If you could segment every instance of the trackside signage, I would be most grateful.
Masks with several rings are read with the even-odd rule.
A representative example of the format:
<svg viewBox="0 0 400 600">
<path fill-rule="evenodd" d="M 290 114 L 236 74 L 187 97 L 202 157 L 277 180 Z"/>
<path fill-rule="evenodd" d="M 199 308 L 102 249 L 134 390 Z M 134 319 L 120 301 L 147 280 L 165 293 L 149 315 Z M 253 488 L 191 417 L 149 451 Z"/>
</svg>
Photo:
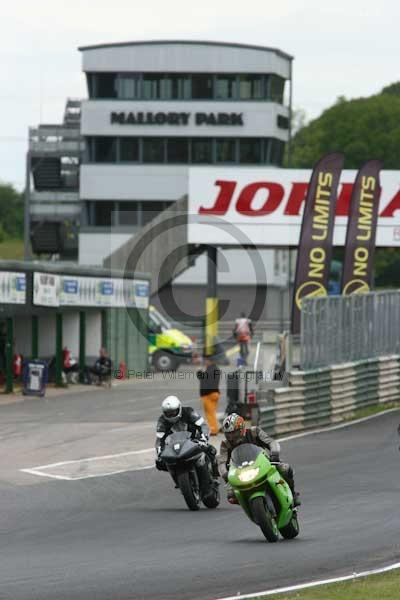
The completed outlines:
<svg viewBox="0 0 400 600">
<path fill-rule="evenodd" d="M 349 217 L 346 240 L 343 274 L 341 286 L 342 294 L 347 295 L 369 291 L 372 283 L 374 251 L 380 187 L 379 177 L 381 166 L 380 161 L 372 160 L 364 164 L 358 173 L 353 189 L 350 205 Z"/>
<path fill-rule="evenodd" d="M 343 164 L 343 154 L 333 153 L 320 158 L 314 169 L 308 189 L 303 216 L 297 260 L 291 323 L 293 333 L 300 333 L 301 304 L 304 297 L 317 296 L 326 296 L 331 259 L 334 218 L 337 190 L 339 180 Z"/>
<path fill-rule="evenodd" d="M 269 168 L 238 168 L 194 167 L 189 170 L 189 211 L 188 242 L 193 243 L 238 246 L 245 244 L 254 244 L 260 246 L 297 246 L 299 242 L 304 203 L 311 175 L 311 170 Z M 400 246 L 400 171 L 381 171 L 380 181 L 381 191 L 379 206 L 376 239 L 376 246 Z M 357 170 L 343 170 L 338 184 L 333 241 L 334 245 L 345 245 L 347 218 L 353 186 L 357 174 Z"/>
</svg>

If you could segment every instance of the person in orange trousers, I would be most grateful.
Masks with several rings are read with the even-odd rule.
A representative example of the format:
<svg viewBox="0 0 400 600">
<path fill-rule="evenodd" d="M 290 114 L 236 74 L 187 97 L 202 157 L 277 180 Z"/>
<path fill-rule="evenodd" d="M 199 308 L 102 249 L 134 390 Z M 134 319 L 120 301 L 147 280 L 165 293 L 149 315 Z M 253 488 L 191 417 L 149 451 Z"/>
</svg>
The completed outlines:
<svg viewBox="0 0 400 600">
<path fill-rule="evenodd" d="M 219 431 L 219 426 L 217 418 L 217 408 L 220 395 L 219 386 L 221 373 L 211 356 L 205 356 L 205 369 L 197 371 L 197 377 L 200 383 L 200 394 L 206 419 L 210 430 L 210 435 L 217 435 Z"/>
</svg>

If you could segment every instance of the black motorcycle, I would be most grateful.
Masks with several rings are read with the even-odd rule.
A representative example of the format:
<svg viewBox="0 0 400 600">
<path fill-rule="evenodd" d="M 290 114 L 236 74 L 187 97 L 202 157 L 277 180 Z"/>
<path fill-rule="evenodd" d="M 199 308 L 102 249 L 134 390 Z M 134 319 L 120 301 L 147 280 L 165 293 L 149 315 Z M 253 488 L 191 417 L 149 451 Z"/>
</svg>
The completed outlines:
<svg viewBox="0 0 400 600">
<path fill-rule="evenodd" d="M 160 457 L 166 466 L 174 481 L 176 486 L 181 490 L 189 510 L 199 510 L 201 500 L 207 508 L 216 508 L 220 503 L 219 484 L 215 477 L 213 462 L 208 448 L 202 444 L 187 431 L 171 433 L 165 440 L 165 445 Z"/>
</svg>

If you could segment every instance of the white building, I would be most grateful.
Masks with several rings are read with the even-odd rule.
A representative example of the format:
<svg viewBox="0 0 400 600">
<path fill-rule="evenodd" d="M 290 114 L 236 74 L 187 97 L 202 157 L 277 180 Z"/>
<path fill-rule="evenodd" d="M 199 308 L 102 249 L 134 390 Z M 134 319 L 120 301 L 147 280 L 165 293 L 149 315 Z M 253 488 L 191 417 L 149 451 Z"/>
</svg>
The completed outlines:
<svg viewBox="0 0 400 600">
<path fill-rule="evenodd" d="M 105 258 L 136 232 L 156 214 L 188 192 L 188 170 L 191 165 L 258 166 L 263 170 L 268 165 L 281 166 L 290 131 L 291 79 L 292 57 L 278 49 L 240 44 L 196 41 L 150 41 L 120 43 L 81 47 L 83 70 L 87 78 L 88 99 L 81 104 L 81 133 L 85 148 L 80 165 L 79 204 L 81 211 L 79 233 L 79 264 L 101 265 Z M 233 254 L 225 253 L 227 261 L 222 281 L 226 285 L 247 284 L 245 264 L 235 250 Z M 269 285 L 282 284 L 286 276 L 278 256 L 264 250 Z M 200 263 L 180 277 L 176 285 L 197 286 L 205 280 L 205 266 Z"/>
</svg>

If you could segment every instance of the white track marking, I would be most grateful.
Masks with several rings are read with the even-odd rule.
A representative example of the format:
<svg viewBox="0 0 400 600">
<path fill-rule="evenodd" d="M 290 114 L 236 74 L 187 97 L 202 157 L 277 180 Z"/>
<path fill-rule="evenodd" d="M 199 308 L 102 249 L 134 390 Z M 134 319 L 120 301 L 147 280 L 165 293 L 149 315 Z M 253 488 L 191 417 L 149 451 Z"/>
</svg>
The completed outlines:
<svg viewBox="0 0 400 600">
<path fill-rule="evenodd" d="M 99 477 L 105 477 L 128 472 L 140 471 L 154 468 L 153 464 L 148 466 L 141 467 L 135 468 L 125 468 L 125 469 L 107 472 L 73 477 L 56 475 L 55 474 L 47 473 L 42 472 L 35 469 L 21 469 L 22 472 L 27 473 L 38 476 L 55 479 L 67 481 L 76 481 L 84 479 L 94 478 Z"/>
<path fill-rule="evenodd" d="M 146 453 L 153 451 L 154 453 L 154 447 L 145 449 L 133 451 L 129 451 L 121 453 L 105 455 L 101 455 L 87 458 L 65 461 L 43 465 L 30 468 L 33 469 L 42 469 L 59 466 L 62 466 L 70 464 L 82 463 L 87 462 L 106 459 L 110 459 L 117 458 L 130 455 L 134 455 Z"/>
<path fill-rule="evenodd" d="M 350 575 L 328 579 L 312 581 L 307 583 L 284 587 L 274 589 L 250 594 L 237 595 L 216 599 L 214 600 L 243 600 L 255 598 L 261 598 L 264 596 L 269 596 L 277 594 L 292 592 L 314 587 L 343 582 L 361 578 L 373 575 L 381 574 L 387 572 L 400 568 L 400 563 L 399 562 L 384 567 L 358 573 L 354 572 Z"/>
<path fill-rule="evenodd" d="M 97 462 L 101 462 L 103 467 L 109 462 L 128 457 L 132 457 L 154 453 L 154 447 L 140 450 L 130 451 L 121 453 L 97 456 L 74 460 L 65 461 L 32 467 L 21 469 L 22 472 L 43 477 L 47 477 L 57 479 L 71 481 L 96 477 L 103 477 L 117 474 L 129 471 L 143 470 L 153 468 L 153 464 L 149 465 L 138 465 L 134 462 L 126 465 L 122 468 L 118 465 L 119 468 L 97 472 L 88 472 L 83 475 L 81 473 L 82 468 L 89 468 Z M 77 470 L 73 469 L 74 474 L 56 474 L 64 467 L 72 466 L 76 464 Z"/>
<path fill-rule="evenodd" d="M 26 473 L 42 477 L 58 479 L 59 480 L 72 480 L 68 477 L 55 475 L 47 473 L 43 473 L 42 471 L 37 470 L 34 468 L 30 469 L 29 468 L 25 469 L 20 469 L 20 471 Z"/>
</svg>

